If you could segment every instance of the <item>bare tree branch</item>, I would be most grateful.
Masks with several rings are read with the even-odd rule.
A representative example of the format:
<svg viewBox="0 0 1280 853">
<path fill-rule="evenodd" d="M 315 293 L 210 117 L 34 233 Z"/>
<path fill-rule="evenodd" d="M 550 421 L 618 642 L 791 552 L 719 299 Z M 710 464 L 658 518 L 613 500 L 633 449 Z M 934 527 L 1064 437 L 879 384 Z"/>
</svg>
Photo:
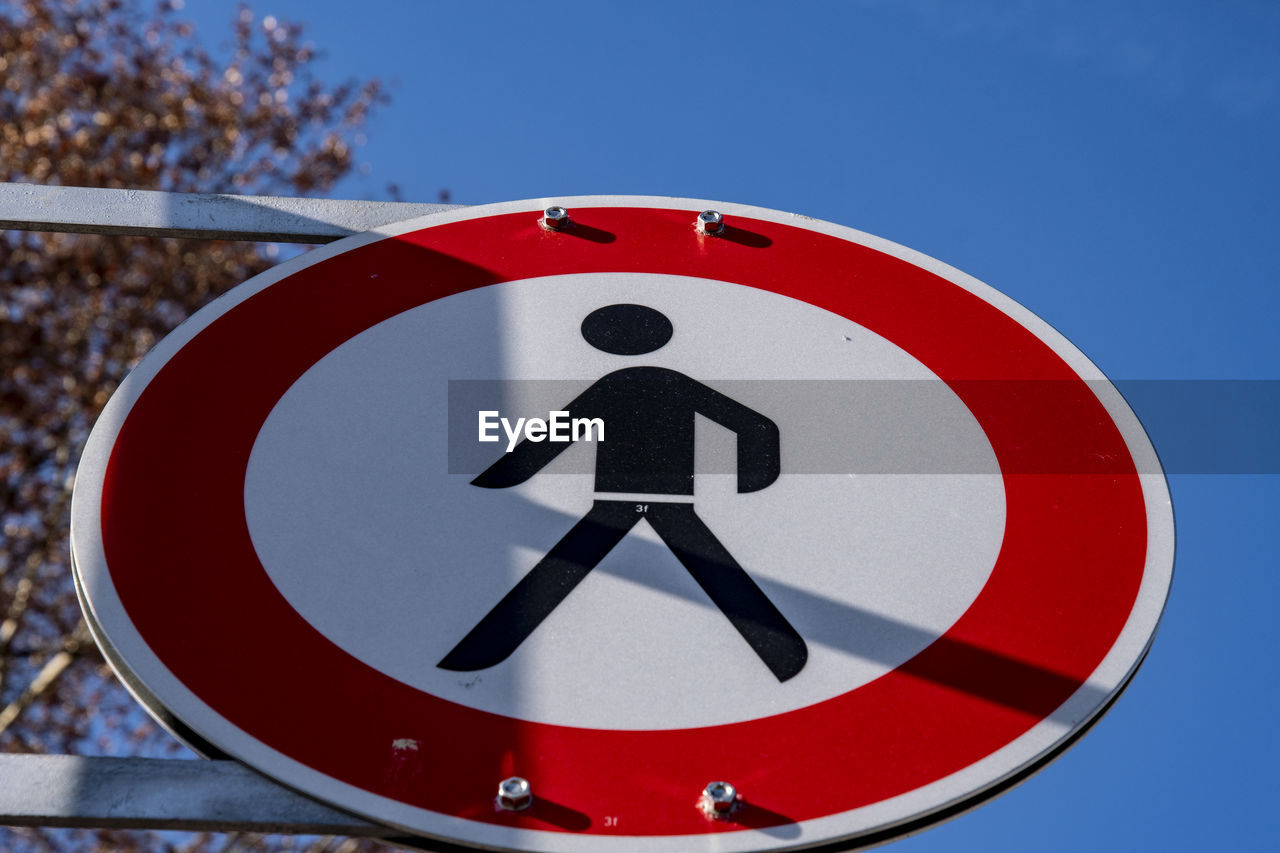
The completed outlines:
<svg viewBox="0 0 1280 853">
<path fill-rule="evenodd" d="M 90 640 L 86 626 L 82 621 L 70 637 L 65 640 L 64 647 L 49 659 L 20 696 L 0 711 L 0 734 L 17 720 L 22 711 L 47 691 L 74 660 L 81 646 Z"/>
</svg>

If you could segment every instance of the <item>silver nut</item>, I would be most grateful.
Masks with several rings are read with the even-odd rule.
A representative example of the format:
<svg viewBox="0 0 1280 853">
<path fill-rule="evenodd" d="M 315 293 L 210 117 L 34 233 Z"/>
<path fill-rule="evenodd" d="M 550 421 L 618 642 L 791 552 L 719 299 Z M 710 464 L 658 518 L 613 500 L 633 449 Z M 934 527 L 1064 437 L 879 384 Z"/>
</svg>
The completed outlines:
<svg viewBox="0 0 1280 853">
<path fill-rule="evenodd" d="M 569 224 L 569 215 L 567 210 L 563 207 L 557 205 L 546 208 L 543 217 L 540 221 L 543 226 L 550 230 L 558 230 L 563 228 Z"/>
<path fill-rule="evenodd" d="M 715 235 L 721 233 L 725 228 L 722 214 L 714 210 L 705 210 L 698 214 L 696 224 L 700 233 L 711 235 Z"/>
<path fill-rule="evenodd" d="M 703 811 L 710 817 L 721 818 L 727 817 L 738 805 L 738 795 L 735 787 L 728 782 L 716 781 L 709 784 L 704 788 L 699 804 Z"/>
<path fill-rule="evenodd" d="M 513 776 L 503 780 L 498 787 L 497 805 L 502 809 L 509 811 L 519 811 L 528 808 L 532 803 L 533 799 L 529 782 L 525 778 Z"/>
</svg>

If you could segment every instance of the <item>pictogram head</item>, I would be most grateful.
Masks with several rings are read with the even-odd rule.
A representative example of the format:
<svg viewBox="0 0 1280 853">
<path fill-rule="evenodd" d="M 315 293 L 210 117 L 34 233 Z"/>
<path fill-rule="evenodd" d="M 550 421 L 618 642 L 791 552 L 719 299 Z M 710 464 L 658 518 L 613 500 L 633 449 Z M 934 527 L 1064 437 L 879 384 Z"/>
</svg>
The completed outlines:
<svg viewBox="0 0 1280 853">
<path fill-rule="evenodd" d="M 634 304 L 615 304 L 596 309 L 585 317 L 581 325 L 582 335 L 591 345 L 606 352 L 621 355 L 639 355 L 657 350 L 669 341 L 673 333 L 673 324 L 663 313 L 646 306 Z"/>
</svg>

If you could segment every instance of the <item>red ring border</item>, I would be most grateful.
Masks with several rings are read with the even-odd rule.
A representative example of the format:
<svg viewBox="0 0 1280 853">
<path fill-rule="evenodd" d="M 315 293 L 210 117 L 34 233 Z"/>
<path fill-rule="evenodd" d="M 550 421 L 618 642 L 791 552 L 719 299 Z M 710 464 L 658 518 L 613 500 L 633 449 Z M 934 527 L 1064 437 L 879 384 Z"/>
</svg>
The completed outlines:
<svg viewBox="0 0 1280 853">
<path fill-rule="evenodd" d="M 1080 687 L 1115 643 L 1135 603 L 1146 557 L 1146 509 L 1132 457 L 1117 427 L 1088 386 L 1046 343 L 985 300 L 936 274 L 858 243 L 778 222 L 738 219 L 723 239 L 693 233 L 693 211 L 652 208 L 574 208 L 580 234 L 548 232 L 531 213 L 511 213 L 451 222 L 353 248 L 295 272 L 226 311 L 177 351 L 145 387 L 120 427 L 104 476 L 100 532 L 112 582 L 134 628 L 173 675 L 221 717 L 274 750 L 333 778 L 409 806 L 498 825 L 609 835 L 682 835 L 774 826 L 829 816 L 899 796 L 961 770 L 1013 741 L 1049 715 Z M 980 597 L 943 637 L 899 668 L 851 692 L 795 711 L 710 729 L 603 731 L 521 721 L 457 705 L 411 688 L 360 663 L 310 627 L 271 584 L 252 547 L 243 509 L 244 475 L 253 441 L 275 402 L 313 363 L 354 335 L 405 310 L 476 287 L 542 276 L 593 272 L 633 272 L 697 276 L 773 291 L 840 314 L 899 345 L 950 384 L 980 422 L 1004 471 L 1068 471 L 1064 474 L 1006 474 L 1006 532 L 997 563 Z M 752 804 L 734 822 L 708 822 L 691 807 L 692 796 L 711 778 L 731 778 Z M 526 813 L 494 813 L 495 781 L 515 772 L 536 780 L 537 805 Z M 992 380 L 1033 380 L 1049 394 L 997 395 Z M 407 738 L 419 743 L 410 753 L 391 745 Z"/>
</svg>

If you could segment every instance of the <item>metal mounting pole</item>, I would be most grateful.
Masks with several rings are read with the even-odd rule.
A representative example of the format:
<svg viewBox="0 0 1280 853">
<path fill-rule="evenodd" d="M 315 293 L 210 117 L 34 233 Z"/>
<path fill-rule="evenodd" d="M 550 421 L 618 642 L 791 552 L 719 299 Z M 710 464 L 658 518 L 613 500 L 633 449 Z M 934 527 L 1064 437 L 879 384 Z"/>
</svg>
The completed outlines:
<svg viewBox="0 0 1280 853">
<path fill-rule="evenodd" d="M 63 827 L 138 828 L 366 836 L 390 839 L 405 847 L 420 844 L 397 830 L 364 821 L 289 790 L 234 761 L 220 761 L 0 754 L 0 825 Z M 455 205 L 178 193 L 0 183 L 0 229 L 321 244 L 390 223 L 460 207 Z"/>
<path fill-rule="evenodd" d="M 390 223 L 463 206 L 457 205 L 210 194 L 191 194 L 136 190 L 46 186 L 0 182 L 0 229 L 305 243 L 324 243 Z"/>
<path fill-rule="evenodd" d="M 373 824 L 321 804 L 274 783 L 234 761 L 220 761 L 0 754 L 0 824 L 25 826 L 176 829 L 199 831 L 242 831 L 302 834 L 331 834 L 389 838 L 404 832 Z"/>
</svg>

